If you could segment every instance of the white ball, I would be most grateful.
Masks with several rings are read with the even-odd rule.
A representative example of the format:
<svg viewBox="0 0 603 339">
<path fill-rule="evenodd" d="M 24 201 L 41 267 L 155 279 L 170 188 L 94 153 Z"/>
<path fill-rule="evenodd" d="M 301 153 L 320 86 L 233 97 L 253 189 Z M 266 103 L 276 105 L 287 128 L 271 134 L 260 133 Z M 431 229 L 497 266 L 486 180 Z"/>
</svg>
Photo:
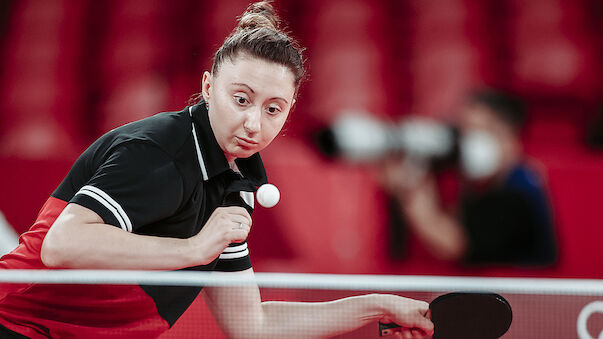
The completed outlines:
<svg viewBox="0 0 603 339">
<path fill-rule="evenodd" d="M 280 193 L 278 189 L 275 185 L 271 184 L 265 184 L 260 186 L 256 193 L 256 199 L 260 205 L 266 208 L 270 208 L 275 206 L 279 202 L 280 198 Z"/>
</svg>

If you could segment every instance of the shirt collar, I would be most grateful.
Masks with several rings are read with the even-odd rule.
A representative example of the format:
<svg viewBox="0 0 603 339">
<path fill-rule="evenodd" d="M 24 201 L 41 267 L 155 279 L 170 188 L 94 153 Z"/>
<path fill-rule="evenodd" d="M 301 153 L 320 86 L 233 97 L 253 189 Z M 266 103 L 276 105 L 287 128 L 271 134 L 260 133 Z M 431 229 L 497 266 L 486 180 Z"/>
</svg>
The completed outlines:
<svg viewBox="0 0 603 339">
<path fill-rule="evenodd" d="M 204 180 L 206 181 L 226 171 L 232 171 L 229 166 L 225 156 L 216 139 L 210 124 L 207 110 L 203 100 L 198 104 L 187 108 L 193 120 L 193 135 Z M 237 166 L 244 178 L 248 179 L 256 187 L 268 182 L 264 166 L 259 153 L 255 153 L 248 158 L 240 158 L 235 160 Z"/>
</svg>

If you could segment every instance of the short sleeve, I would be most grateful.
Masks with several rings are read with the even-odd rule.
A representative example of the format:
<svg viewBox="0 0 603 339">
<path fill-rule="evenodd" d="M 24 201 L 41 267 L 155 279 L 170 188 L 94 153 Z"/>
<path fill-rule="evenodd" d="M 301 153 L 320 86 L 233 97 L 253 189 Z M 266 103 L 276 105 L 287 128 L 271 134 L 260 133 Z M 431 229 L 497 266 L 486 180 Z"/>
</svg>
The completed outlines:
<svg viewBox="0 0 603 339">
<path fill-rule="evenodd" d="M 217 262 L 216 266 L 213 270 L 227 272 L 240 271 L 245 270 L 252 267 L 249 255 L 249 250 L 247 245 L 247 241 L 242 243 L 233 243 L 228 246 L 220 255 Z"/>
<path fill-rule="evenodd" d="M 181 176 L 170 157 L 156 146 L 140 142 L 123 144 L 113 150 L 96 170 L 93 176 L 74 196 L 70 202 L 81 205 L 94 211 L 103 219 L 105 223 L 119 227 L 129 232 L 136 232 L 140 227 L 163 219 L 170 216 L 176 212 L 181 203 L 183 194 L 183 185 Z"/>
</svg>

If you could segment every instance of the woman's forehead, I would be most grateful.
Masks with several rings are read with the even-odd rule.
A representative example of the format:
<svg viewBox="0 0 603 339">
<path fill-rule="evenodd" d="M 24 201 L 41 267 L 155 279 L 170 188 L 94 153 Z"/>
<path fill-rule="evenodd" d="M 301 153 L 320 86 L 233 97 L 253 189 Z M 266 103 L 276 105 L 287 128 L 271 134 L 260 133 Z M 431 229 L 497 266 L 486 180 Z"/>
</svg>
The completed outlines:
<svg viewBox="0 0 603 339">
<path fill-rule="evenodd" d="M 243 84 L 249 87 L 255 92 L 278 92 L 280 96 L 293 96 L 295 90 L 294 75 L 289 68 L 283 65 L 243 54 L 231 59 L 224 60 L 216 77 L 218 82 L 222 85 L 226 86 L 234 84 Z"/>
</svg>

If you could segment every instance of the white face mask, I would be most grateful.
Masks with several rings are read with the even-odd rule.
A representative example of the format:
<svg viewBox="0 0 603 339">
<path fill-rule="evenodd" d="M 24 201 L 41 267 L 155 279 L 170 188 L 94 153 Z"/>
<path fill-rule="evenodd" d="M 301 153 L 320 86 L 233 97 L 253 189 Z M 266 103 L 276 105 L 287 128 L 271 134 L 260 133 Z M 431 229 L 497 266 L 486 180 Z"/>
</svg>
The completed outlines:
<svg viewBox="0 0 603 339">
<path fill-rule="evenodd" d="M 469 179 L 483 179 L 491 176 L 495 174 L 501 164 L 501 150 L 496 138 L 487 132 L 479 130 L 473 130 L 466 133 L 461 137 L 460 144 L 461 163 L 463 172 Z"/>
</svg>

